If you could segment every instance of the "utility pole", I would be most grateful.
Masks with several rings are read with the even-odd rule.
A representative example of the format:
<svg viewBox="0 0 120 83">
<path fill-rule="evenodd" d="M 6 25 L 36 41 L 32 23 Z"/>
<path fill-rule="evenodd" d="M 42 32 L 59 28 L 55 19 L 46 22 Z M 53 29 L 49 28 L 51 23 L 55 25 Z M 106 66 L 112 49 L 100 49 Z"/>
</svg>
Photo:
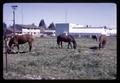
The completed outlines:
<svg viewBox="0 0 120 83">
<path fill-rule="evenodd" d="M 65 12 L 65 22 L 67 22 L 67 9 Z"/>
<path fill-rule="evenodd" d="M 6 74 L 8 70 L 7 67 L 8 69 L 7 64 L 7 49 L 8 51 L 7 46 L 7 35 L 6 31 L 7 25 L 5 24 L 3 24 L 4 32 L 3 37 L 4 35 L 4 42 L 3 47 L 5 47 L 5 58 L 6 64 L 5 62 L 6 66 Z M 4 57 L 4 56 L 3 55 L 3 57 Z"/>
<path fill-rule="evenodd" d="M 12 5 L 14 6 L 11 6 L 13 10 L 13 33 L 15 36 L 15 9 L 19 6 L 16 5 Z"/>
<path fill-rule="evenodd" d="M 22 6 L 22 13 L 21 11 L 22 15 L 22 26 L 23 24 L 23 3 Z"/>
</svg>

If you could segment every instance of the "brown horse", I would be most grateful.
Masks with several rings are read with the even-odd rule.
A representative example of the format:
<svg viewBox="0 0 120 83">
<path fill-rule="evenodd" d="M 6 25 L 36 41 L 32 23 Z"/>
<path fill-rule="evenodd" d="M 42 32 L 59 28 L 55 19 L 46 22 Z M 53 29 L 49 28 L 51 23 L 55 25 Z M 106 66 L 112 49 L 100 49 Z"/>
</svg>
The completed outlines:
<svg viewBox="0 0 120 83">
<path fill-rule="evenodd" d="M 32 43 L 34 39 L 33 39 L 32 35 L 28 34 L 24 34 L 22 35 L 16 35 L 11 38 L 8 44 L 8 48 L 7 52 L 11 52 L 11 50 L 14 46 L 18 46 L 17 47 L 19 53 L 19 46 L 20 44 L 24 44 L 28 42 L 29 46 L 29 51 L 31 51 L 32 47 Z"/>
<path fill-rule="evenodd" d="M 107 36 L 105 35 L 101 35 L 99 38 L 99 49 L 104 48 L 107 42 Z"/>
<path fill-rule="evenodd" d="M 60 34 L 61 35 L 57 36 L 57 43 L 60 49 L 59 43 L 60 44 L 61 42 L 61 49 L 62 47 L 62 42 L 68 42 L 68 49 L 70 44 L 71 48 L 72 48 L 71 41 L 73 44 L 73 48 L 76 49 L 77 45 L 77 44 L 73 36 L 72 35 L 68 35 Z"/>
</svg>

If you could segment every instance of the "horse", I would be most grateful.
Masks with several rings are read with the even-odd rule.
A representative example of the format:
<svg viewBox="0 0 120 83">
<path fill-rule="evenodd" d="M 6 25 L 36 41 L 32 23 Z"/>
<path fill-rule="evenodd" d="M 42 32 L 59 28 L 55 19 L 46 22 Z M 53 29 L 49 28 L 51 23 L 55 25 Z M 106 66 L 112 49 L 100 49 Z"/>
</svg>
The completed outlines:
<svg viewBox="0 0 120 83">
<path fill-rule="evenodd" d="M 92 35 L 92 39 L 97 41 L 97 36 L 96 35 Z"/>
<path fill-rule="evenodd" d="M 60 49 L 60 43 L 61 45 L 61 49 L 62 47 L 62 42 L 68 42 L 68 49 L 70 44 L 71 48 L 72 48 L 72 46 L 71 41 L 73 44 L 73 48 L 76 49 L 77 45 L 77 44 L 73 36 L 71 35 L 67 35 L 61 34 L 57 36 L 57 43 Z"/>
<path fill-rule="evenodd" d="M 28 43 L 29 47 L 29 52 L 30 52 L 32 48 L 32 44 L 33 40 L 34 40 L 32 35 L 28 34 L 25 34 L 21 35 L 15 35 L 9 40 L 7 52 L 9 52 L 7 53 L 11 52 L 11 49 L 16 46 L 17 46 L 18 52 L 19 54 L 19 45 L 23 44 Z"/>
<path fill-rule="evenodd" d="M 107 36 L 105 35 L 100 35 L 99 40 L 99 49 L 104 48 L 107 42 Z"/>
</svg>

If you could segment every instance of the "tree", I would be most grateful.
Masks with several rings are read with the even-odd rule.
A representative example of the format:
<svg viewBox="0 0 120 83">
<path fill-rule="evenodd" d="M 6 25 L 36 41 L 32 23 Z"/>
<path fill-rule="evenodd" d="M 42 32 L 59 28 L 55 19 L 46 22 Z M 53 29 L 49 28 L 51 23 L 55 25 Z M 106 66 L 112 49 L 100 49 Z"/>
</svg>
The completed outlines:
<svg viewBox="0 0 120 83">
<path fill-rule="evenodd" d="M 6 32 L 7 26 L 4 22 L 3 25 L 3 37 L 5 40 L 6 36 Z"/>
<path fill-rule="evenodd" d="M 6 29 L 7 29 L 7 26 L 4 22 L 3 25 L 3 30 L 4 34 Z"/>
<path fill-rule="evenodd" d="M 46 29 L 46 25 L 44 21 L 44 19 L 42 19 L 39 24 L 39 27 L 42 28 Z"/>
<path fill-rule="evenodd" d="M 107 29 L 106 25 L 105 27 L 104 25 L 104 29 Z"/>
<path fill-rule="evenodd" d="M 54 23 L 51 23 L 48 28 L 48 29 L 53 30 L 55 30 L 55 26 Z"/>
</svg>

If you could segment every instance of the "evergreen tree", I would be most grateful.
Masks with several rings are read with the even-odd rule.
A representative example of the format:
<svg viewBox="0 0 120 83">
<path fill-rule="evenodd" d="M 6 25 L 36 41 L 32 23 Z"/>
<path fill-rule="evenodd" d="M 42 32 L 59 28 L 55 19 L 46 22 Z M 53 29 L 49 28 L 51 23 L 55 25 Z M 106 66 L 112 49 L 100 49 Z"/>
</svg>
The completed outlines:
<svg viewBox="0 0 120 83">
<path fill-rule="evenodd" d="M 53 30 L 55 30 L 55 26 L 54 23 L 51 23 L 48 28 L 48 29 Z"/>
<path fill-rule="evenodd" d="M 7 26 L 4 22 L 3 25 L 3 38 L 5 39 Z"/>
<path fill-rule="evenodd" d="M 39 24 L 39 27 L 46 29 L 46 25 L 44 21 L 44 19 L 42 19 Z"/>
<path fill-rule="evenodd" d="M 4 33 L 7 28 L 7 26 L 4 22 L 3 25 L 3 31 Z"/>
<path fill-rule="evenodd" d="M 3 24 L 3 28 L 6 28 L 7 26 L 4 22 Z"/>
<path fill-rule="evenodd" d="M 105 27 L 104 25 L 104 29 L 107 29 L 106 25 Z"/>
</svg>

